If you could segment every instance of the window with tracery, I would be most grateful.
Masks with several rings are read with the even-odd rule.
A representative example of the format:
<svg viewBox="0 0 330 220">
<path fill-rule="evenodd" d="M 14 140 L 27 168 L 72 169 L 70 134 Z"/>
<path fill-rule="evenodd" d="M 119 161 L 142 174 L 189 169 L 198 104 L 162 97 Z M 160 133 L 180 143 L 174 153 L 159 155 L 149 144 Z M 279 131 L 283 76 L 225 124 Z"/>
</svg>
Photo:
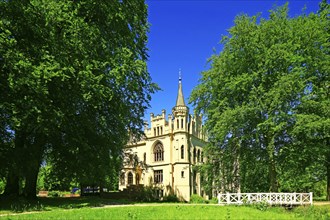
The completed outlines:
<svg viewBox="0 0 330 220">
<path fill-rule="evenodd" d="M 163 161 L 164 159 L 164 149 L 162 144 L 161 143 L 157 143 L 154 148 L 154 161 Z"/>
<path fill-rule="evenodd" d="M 133 183 L 133 175 L 130 171 L 128 174 L 128 182 L 127 180 L 128 184 L 128 185 L 132 185 Z"/>
</svg>

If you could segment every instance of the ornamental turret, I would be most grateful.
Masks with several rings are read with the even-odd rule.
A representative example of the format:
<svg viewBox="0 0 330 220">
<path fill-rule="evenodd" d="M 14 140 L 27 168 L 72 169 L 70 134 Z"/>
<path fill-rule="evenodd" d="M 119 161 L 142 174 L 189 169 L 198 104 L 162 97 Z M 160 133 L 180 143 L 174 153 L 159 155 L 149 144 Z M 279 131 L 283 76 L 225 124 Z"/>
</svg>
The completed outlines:
<svg viewBox="0 0 330 220">
<path fill-rule="evenodd" d="M 188 129 L 188 125 L 187 127 L 188 121 L 189 108 L 188 108 L 185 103 L 183 94 L 182 89 L 182 85 L 181 72 L 179 72 L 180 76 L 179 77 L 179 81 L 177 97 L 176 104 L 173 108 L 172 110 L 173 118 L 174 118 L 173 127 L 174 131 L 187 131 Z"/>
</svg>

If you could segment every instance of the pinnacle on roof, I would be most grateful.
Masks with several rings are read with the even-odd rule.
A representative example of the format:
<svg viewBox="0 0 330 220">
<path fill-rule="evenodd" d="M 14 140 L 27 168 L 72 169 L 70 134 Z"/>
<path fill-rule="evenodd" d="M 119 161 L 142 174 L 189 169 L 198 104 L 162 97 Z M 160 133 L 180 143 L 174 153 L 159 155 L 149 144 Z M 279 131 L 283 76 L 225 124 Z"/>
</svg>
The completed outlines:
<svg viewBox="0 0 330 220">
<path fill-rule="evenodd" d="M 182 84 L 181 73 L 181 69 L 179 72 L 179 81 L 178 94 L 176 104 L 176 106 L 186 106 L 184 100 L 184 98 L 182 90 Z"/>
</svg>

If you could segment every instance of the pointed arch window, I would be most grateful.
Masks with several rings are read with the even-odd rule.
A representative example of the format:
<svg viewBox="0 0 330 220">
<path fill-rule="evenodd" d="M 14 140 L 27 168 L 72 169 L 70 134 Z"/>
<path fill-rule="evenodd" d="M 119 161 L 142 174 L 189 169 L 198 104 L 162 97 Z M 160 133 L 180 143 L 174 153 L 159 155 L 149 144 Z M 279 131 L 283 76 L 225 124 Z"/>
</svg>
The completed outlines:
<svg viewBox="0 0 330 220">
<path fill-rule="evenodd" d="M 137 172 L 136 174 L 136 185 L 139 185 L 140 181 L 140 176 Z"/>
<path fill-rule="evenodd" d="M 125 185 L 125 173 L 121 173 L 120 178 L 120 183 L 121 185 Z"/>
<path fill-rule="evenodd" d="M 157 161 L 164 161 L 164 149 L 162 144 L 161 143 L 157 143 L 155 146 L 153 151 L 154 155 L 154 159 L 155 163 Z"/>
<path fill-rule="evenodd" d="M 197 153 L 197 162 L 200 162 L 200 150 L 198 148 Z"/>
<path fill-rule="evenodd" d="M 128 175 L 127 179 L 128 179 L 127 183 L 128 181 L 128 185 L 132 185 L 133 183 L 133 176 L 132 172 L 129 172 Z"/>
<path fill-rule="evenodd" d="M 181 148 L 181 159 L 184 159 L 184 145 L 182 145 Z"/>
<path fill-rule="evenodd" d="M 196 148 L 194 148 L 193 151 L 193 160 L 195 164 L 196 161 Z"/>
</svg>

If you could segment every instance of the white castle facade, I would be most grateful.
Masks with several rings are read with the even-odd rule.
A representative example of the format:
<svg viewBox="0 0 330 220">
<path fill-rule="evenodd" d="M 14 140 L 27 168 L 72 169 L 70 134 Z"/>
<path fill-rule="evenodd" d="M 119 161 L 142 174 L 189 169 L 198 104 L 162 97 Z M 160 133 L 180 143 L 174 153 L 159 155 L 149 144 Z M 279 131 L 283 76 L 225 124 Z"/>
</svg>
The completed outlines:
<svg viewBox="0 0 330 220">
<path fill-rule="evenodd" d="M 182 83 L 180 77 L 176 104 L 172 110 L 172 114 L 169 114 L 166 119 L 166 111 L 162 110 L 162 115 L 155 115 L 151 112 L 150 127 L 147 123 L 144 130 L 145 136 L 141 141 L 130 141 L 125 148 L 125 155 L 124 162 L 119 181 L 119 190 L 123 190 L 130 185 L 156 186 L 159 190 L 160 196 L 164 196 L 173 193 L 181 200 L 189 201 L 192 194 L 197 194 L 202 196 L 205 194 L 201 186 L 201 176 L 193 167 L 204 162 L 203 151 L 203 146 L 205 146 L 207 140 L 203 130 L 202 115 L 189 115 L 189 109 L 185 103 L 182 90 Z"/>
</svg>

